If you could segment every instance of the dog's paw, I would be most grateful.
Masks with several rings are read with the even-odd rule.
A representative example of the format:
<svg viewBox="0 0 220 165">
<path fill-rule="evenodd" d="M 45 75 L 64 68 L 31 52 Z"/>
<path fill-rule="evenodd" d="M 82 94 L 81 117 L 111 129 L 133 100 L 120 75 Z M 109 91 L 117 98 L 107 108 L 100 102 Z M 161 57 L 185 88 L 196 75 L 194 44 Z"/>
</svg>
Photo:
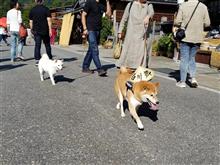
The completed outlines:
<svg viewBox="0 0 220 165">
<path fill-rule="evenodd" d="M 51 85 L 55 86 L 57 84 L 54 83 Z"/>
<path fill-rule="evenodd" d="M 120 106 L 120 102 L 116 105 L 116 109 L 118 109 L 119 111 L 121 104 Z"/>
<path fill-rule="evenodd" d="M 125 113 L 122 113 L 121 116 L 122 118 L 125 117 Z"/>
<path fill-rule="evenodd" d="M 137 123 L 139 131 L 140 130 L 144 130 L 144 127 L 142 123 L 140 122 L 141 123 Z"/>
</svg>

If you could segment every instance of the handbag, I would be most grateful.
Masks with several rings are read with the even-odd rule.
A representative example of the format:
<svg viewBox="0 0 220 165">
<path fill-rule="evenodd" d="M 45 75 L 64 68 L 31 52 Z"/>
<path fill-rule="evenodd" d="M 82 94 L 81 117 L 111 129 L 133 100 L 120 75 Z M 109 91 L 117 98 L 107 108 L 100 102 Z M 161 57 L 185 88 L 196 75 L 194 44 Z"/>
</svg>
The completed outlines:
<svg viewBox="0 0 220 165">
<path fill-rule="evenodd" d="M 150 69 L 140 66 L 139 66 L 131 76 L 130 81 L 135 83 L 136 82 L 145 81 L 149 81 L 153 79 L 154 75 L 154 71 Z"/>
<path fill-rule="evenodd" d="M 190 22 L 198 6 L 200 2 L 198 2 L 190 18 L 188 22 L 184 28 L 178 28 L 176 32 L 173 33 L 174 37 L 175 40 L 180 41 L 185 38 L 186 34 L 185 36 L 185 30 L 187 29 L 188 25 Z"/>
<path fill-rule="evenodd" d="M 20 38 L 25 38 L 28 34 L 27 35 L 27 30 L 23 24 L 22 22 L 19 27 L 19 33 L 18 31 L 19 35 Z M 18 10 L 17 12 L 17 20 L 18 18 Z"/>
<path fill-rule="evenodd" d="M 114 48 L 113 55 L 114 60 L 115 59 L 119 59 L 121 55 L 122 47 L 122 40 L 119 40 L 115 46 Z"/>
<path fill-rule="evenodd" d="M 25 38 L 27 35 L 27 30 L 24 26 L 24 25 L 21 24 L 19 28 L 19 37 L 21 38 Z"/>
</svg>

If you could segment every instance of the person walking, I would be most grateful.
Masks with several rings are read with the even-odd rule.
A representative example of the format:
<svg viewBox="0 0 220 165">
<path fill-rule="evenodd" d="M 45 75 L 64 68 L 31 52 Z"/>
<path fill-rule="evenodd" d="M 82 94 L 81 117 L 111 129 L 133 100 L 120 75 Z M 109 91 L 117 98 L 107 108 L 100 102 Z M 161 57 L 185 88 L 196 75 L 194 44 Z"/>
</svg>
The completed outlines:
<svg viewBox="0 0 220 165">
<path fill-rule="evenodd" d="M 20 37 L 19 36 L 19 29 L 21 25 L 22 21 L 21 11 L 19 10 L 20 6 L 20 5 L 17 0 L 14 0 L 10 2 L 10 6 L 11 8 L 7 13 L 7 28 L 9 29 L 11 37 L 11 51 L 10 49 L 11 55 L 11 62 L 14 63 L 16 56 L 16 52 L 17 44 L 18 42 L 17 58 L 24 60 L 24 57 L 22 55 L 23 43 Z"/>
<path fill-rule="evenodd" d="M 152 4 L 150 4 L 145 0 L 136 0 L 133 2 L 131 2 L 127 5 L 120 23 L 118 34 L 118 38 L 121 39 L 122 37 L 121 33 L 125 27 L 126 21 L 127 23 L 127 27 L 126 34 L 123 46 L 121 55 L 119 59 L 116 63 L 116 66 L 119 67 L 124 66 L 133 69 L 135 69 L 140 66 L 148 67 L 148 56 L 147 52 L 148 52 L 147 42 L 147 38 L 148 36 L 146 32 L 147 32 L 149 21 L 153 16 L 154 14 L 154 10 Z"/>
<path fill-rule="evenodd" d="M 7 35 L 7 31 L 4 27 L 0 27 L 0 44 L 2 40 L 4 41 L 7 46 L 9 46 L 10 45 L 7 40 L 8 34 Z"/>
<path fill-rule="evenodd" d="M 35 58 L 35 65 L 38 65 L 38 63 L 41 57 L 41 47 L 42 39 L 46 49 L 46 52 L 49 58 L 52 59 L 51 47 L 50 42 L 50 38 L 52 35 L 52 30 L 51 26 L 52 26 L 50 10 L 45 6 L 43 5 L 44 1 L 45 0 L 35 0 L 36 6 L 32 8 L 29 14 L 30 24 L 30 28 L 34 36 L 35 44 L 34 56 Z"/>
<path fill-rule="evenodd" d="M 177 17 L 175 21 L 175 25 L 180 27 L 183 28 L 188 24 L 188 25 L 185 31 L 185 37 L 180 43 L 180 81 L 176 83 L 176 86 L 183 88 L 186 87 L 186 83 L 187 73 L 189 71 L 191 86 L 192 87 L 197 87 L 198 83 L 195 77 L 196 71 L 196 66 L 195 57 L 198 49 L 203 41 L 203 33 L 204 27 L 206 27 L 210 26 L 210 19 L 207 7 L 202 3 L 197 0 L 188 0 L 188 1 L 181 4 L 178 11 Z"/>
<path fill-rule="evenodd" d="M 87 0 L 84 7 L 82 15 L 83 35 L 84 35 L 88 37 L 89 47 L 86 55 L 84 59 L 82 68 L 82 72 L 87 73 L 93 73 L 95 72 L 89 69 L 90 65 L 92 60 L 93 60 L 96 66 L 98 73 L 99 76 L 105 76 L 107 73 L 102 67 L 99 57 L 99 51 L 98 47 L 100 35 L 100 31 L 102 27 L 102 16 L 105 11 L 106 11 L 106 15 L 111 16 L 111 9 L 109 1 L 107 0 L 106 1 L 107 11 L 105 7 L 105 6 L 100 3 L 99 0 Z"/>
</svg>

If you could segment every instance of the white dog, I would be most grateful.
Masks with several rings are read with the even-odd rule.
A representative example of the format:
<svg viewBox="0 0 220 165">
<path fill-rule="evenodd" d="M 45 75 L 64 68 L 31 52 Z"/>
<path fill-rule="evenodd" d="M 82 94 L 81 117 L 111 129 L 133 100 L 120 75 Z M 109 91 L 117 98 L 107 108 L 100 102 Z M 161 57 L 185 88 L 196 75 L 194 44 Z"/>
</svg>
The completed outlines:
<svg viewBox="0 0 220 165">
<path fill-rule="evenodd" d="M 58 70 L 62 70 L 63 66 L 63 60 L 50 60 L 47 54 L 43 54 L 40 60 L 39 61 L 38 67 L 40 75 L 41 81 L 44 81 L 44 72 L 47 72 L 48 73 L 50 78 L 53 85 L 55 85 L 54 77 Z"/>
</svg>

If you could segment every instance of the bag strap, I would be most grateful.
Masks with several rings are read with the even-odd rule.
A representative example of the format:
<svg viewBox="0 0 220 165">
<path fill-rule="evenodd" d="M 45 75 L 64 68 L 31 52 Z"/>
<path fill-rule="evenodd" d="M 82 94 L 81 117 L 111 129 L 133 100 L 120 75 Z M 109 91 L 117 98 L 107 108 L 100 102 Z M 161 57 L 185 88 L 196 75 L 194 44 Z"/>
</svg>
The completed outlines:
<svg viewBox="0 0 220 165">
<path fill-rule="evenodd" d="M 131 8 L 133 4 L 133 0 L 130 4 L 128 13 L 129 13 L 128 18 L 129 20 L 130 12 Z"/>
<path fill-rule="evenodd" d="M 197 8 L 200 2 L 198 2 L 189 20 L 185 27 L 185 31 L 188 26 Z"/>
</svg>

